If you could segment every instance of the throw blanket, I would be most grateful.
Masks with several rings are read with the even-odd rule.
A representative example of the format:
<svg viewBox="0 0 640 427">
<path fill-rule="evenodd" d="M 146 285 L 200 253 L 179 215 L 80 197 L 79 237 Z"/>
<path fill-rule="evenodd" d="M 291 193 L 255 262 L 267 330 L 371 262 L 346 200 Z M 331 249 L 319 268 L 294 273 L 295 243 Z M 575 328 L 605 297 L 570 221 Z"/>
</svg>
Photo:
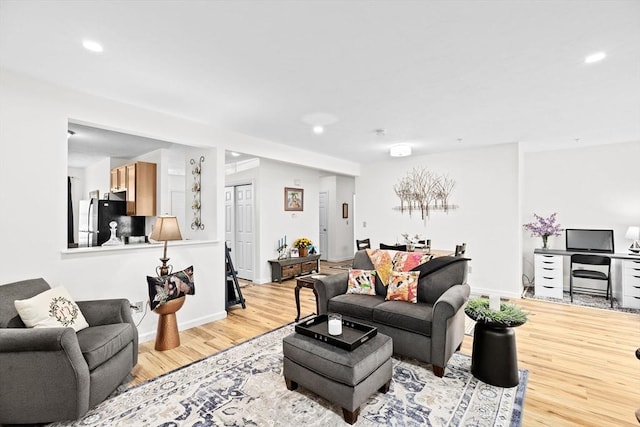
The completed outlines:
<svg viewBox="0 0 640 427">
<path fill-rule="evenodd" d="M 401 271 L 405 272 L 413 270 L 432 259 L 432 255 L 419 252 L 405 252 L 392 250 L 370 249 L 366 249 L 367 254 L 375 268 L 382 283 L 386 286 L 392 271 Z"/>
</svg>

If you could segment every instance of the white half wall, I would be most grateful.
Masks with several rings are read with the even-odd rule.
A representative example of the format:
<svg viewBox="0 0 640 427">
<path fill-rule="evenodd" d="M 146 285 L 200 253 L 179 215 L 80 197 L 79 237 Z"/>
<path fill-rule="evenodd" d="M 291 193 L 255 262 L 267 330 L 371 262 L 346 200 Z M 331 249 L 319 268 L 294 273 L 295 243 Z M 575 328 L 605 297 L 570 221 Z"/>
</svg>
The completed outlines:
<svg viewBox="0 0 640 427">
<path fill-rule="evenodd" d="M 196 147 L 194 154 L 205 152 L 207 176 L 203 176 L 203 218 L 206 235 L 220 240 L 224 236 L 224 151 L 228 148 L 250 153 L 252 147 L 291 162 L 305 165 L 305 161 L 330 164 L 340 172 L 358 170 L 360 166 L 352 162 L 315 155 L 303 150 L 291 150 L 275 143 L 235 133 L 153 111 L 73 91 L 2 69 L 0 73 L 0 158 L 2 162 L 0 169 L 1 197 L 20 209 L 3 209 L 0 218 L 0 232 L 3 237 L 0 253 L 3 267 L 0 271 L 0 284 L 42 276 L 53 286 L 64 285 L 75 299 L 127 298 L 131 301 L 148 300 L 146 275 L 153 275 L 161 254 L 161 247 L 134 248 L 89 254 L 73 253 L 66 249 L 67 197 L 67 130 L 69 121 L 135 135 Z M 311 172 L 303 167 L 285 168 L 274 162 L 267 172 L 274 176 L 266 180 L 266 203 L 272 204 L 274 213 L 263 219 L 262 225 L 270 234 L 262 244 L 270 250 L 280 234 L 288 233 L 290 239 L 303 235 L 317 241 L 318 195 L 317 172 Z M 224 245 L 218 240 L 209 240 L 197 246 L 169 244 L 170 261 L 178 269 L 194 265 L 196 295 L 189 298 L 178 314 L 178 322 L 181 329 L 226 316 L 224 296 Z M 305 211 L 293 217 L 283 212 L 283 186 L 293 186 L 297 178 L 305 190 Z M 140 334 L 145 340 L 155 334 L 155 314 L 149 314 L 140 326 Z M 105 165 L 104 183 L 99 186 L 102 195 L 109 187 L 109 166 Z M 268 263 L 264 262 L 262 275 L 267 278 Z"/>
<path fill-rule="evenodd" d="M 374 248 L 383 243 L 403 242 L 402 233 L 419 234 L 432 241 L 432 248 L 454 250 L 456 245 L 465 242 L 467 246 L 466 256 L 472 259 L 469 283 L 474 294 L 498 293 L 503 296 L 519 297 L 521 292 L 520 248 L 521 242 L 521 229 L 519 209 L 519 149 L 517 144 L 506 144 L 468 150 L 398 159 L 368 165 L 356 179 L 356 235 L 359 239 L 370 238 Z M 448 212 L 434 211 L 426 221 L 422 220 L 419 211 L 410 217 L 407 213 L 402 214 L 393 208 L 400 205 L 392 187 L 414 167 L 422 167 L 441 175 L 445 174 L 457 182 L 449 202 L 460 207 Z"/>
</svg>

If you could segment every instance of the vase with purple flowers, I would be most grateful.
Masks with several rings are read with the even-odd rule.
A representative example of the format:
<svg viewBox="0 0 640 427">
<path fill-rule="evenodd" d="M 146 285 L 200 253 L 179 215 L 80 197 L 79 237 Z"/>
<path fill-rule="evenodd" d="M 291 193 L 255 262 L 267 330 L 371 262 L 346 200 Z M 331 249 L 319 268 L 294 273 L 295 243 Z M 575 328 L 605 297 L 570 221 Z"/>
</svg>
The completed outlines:
<svg viewBox="0 0 640 427">
<path fill-rule="evenodd" d="M 526 230 L 530 231 L 532 236 L 536 237 L 538 236 L 542 238 L 543 245 L 542 249 L 548 249 L 548 236 L 559 236 L 563 230 L 556 221 L 556 213 L 554 213 L 547 218 L 545 218 L 534 213 L 536 221 L 522 225 Z"/>
</svg>

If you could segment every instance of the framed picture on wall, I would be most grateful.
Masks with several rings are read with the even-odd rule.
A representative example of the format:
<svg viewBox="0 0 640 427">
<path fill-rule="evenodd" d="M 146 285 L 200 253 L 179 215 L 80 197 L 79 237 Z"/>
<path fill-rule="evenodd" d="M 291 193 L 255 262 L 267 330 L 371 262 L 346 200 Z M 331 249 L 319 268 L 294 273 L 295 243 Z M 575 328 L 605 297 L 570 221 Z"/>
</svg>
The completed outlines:
<svg viewBox="0 0 640 427">
<path fill-rule="evenodd" d="M 303 211 L 304 197 L 304 190 L 300 188 L 284 187 L 284 211 Z"/>
</svg>

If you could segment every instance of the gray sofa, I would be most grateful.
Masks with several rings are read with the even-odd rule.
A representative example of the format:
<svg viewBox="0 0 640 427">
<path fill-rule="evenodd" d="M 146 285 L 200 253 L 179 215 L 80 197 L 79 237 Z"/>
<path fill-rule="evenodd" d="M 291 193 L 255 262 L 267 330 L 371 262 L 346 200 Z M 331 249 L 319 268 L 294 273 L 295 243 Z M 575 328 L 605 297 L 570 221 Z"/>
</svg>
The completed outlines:
<svg viewBox="0 0 640 427">
<path fill-rule="evenodd" d="M 26 328 L 14 306 L 14 300 L 30 298 L 51 288 L 42 278 L 16 282 L 0 286 L 0 424 L 28 424 L 77 419 L 112 393 L 123 381 L 137 363 L 138 353 L 138 332 L 131 316 L 130 303 L 125 299 L 118 299 L 76 302 L 90 326 L 76 333 L 73 328 Z"/>
<path fill-rule="evenodd" d="M 418 288 L 417 303 L 398 301 L 385 301 L 386 287 L 376 282 L 376 296 L 347 294 L 348 272 L 326 276 L 318 279 L 315 285 L 318 301 L 319 314 L 333 312 L 342 314 L 345 318 L 375 326 L 381 333 L 391 336 L 393 340 L 394 353 L 410 357 L 432 364 L 434 374 L 440 377 L 444 376 L 444 369 L 453 353 L 459 349 L 464 337 L 464 312 L 463 307 L 469 297 L 470 287 L 467 283 L 468 259 L 459 257 L 438 257 L 422 265 Z M 352 268 L 371 270 L 375 269 L 364 249 L 355 253 Z"/>
</svg>

